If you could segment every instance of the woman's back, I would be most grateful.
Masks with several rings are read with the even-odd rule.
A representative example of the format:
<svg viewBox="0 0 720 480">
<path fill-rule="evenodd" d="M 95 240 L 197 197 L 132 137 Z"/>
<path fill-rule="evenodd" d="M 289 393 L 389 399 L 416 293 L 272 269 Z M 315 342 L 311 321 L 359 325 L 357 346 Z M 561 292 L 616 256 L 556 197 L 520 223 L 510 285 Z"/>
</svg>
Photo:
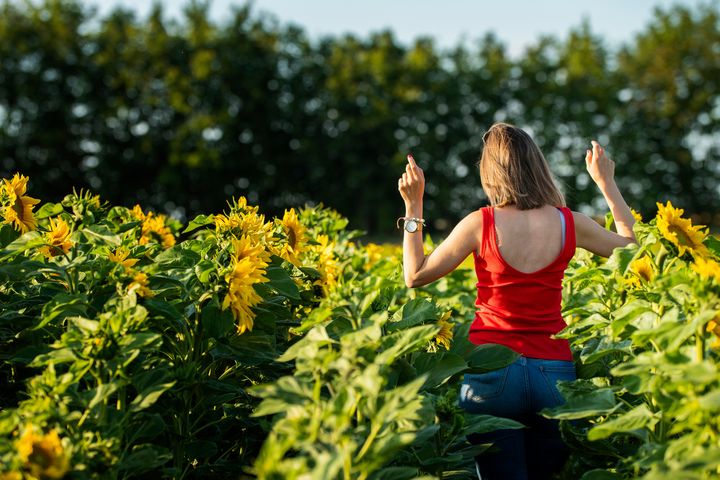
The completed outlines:
<svg viewBox="0 0 720 480">
<path fill-rule="evenodd" d="M 531 273 L 541 270 L 556 260 L 562 250 L 563 242 L 562 224 L 558 209 L 548 205 L 540 208 L 528 210 L 519 210 L 512 206 L 494 208 L 494 221 L 498 248 L 503 260 L 517 271 L 525 273 Z"/>
</svg>

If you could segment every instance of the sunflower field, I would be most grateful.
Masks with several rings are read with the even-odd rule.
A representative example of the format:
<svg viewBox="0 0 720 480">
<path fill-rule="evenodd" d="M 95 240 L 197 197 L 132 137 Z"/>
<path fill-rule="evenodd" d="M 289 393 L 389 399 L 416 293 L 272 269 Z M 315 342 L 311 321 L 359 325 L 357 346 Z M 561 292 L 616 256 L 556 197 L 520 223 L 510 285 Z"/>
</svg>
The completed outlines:
<svg viewBox="0 0 720 480">
<path fill-rule="evenodd" d="M 461 374 L 501 368 L 515 359 L 515 353 L 499 345 L 475 346 L 466 340 L 475 300 L 473 269 L 462 267 L 428 287 L 409 291 L 402 283 L 400 248 L 364 243 L 341 215 L 322 206 L 286 210 L 282 218 L 267 218 L 243 198 L 230 201 L 226 212 L 197 216 L 186 225 L 137 205 L 131 208 L 110 205 L 92 192 L 73 192 L 56 204 L 33 199 L 27 178 L 19 174 L 0 183 L 0 302 L 0 479 L 250 478 L 273 479 L 357 479 L 472 478 L 474 456 L 490 446 L 468 444 L 467 434 L 524 426 L 503 418 L 466 414 L 456 406 Z M 720 263 L 720 243 L 667 202 L 652 221 L 635 225 L 639 243 L 618 250 L 606 261 L 579 250 L 565 277 L 564 313 L 569 325 L 560 335 L 572 341 L 579 380 L 559 385 L 567 403 L 543 414 L 560 420 L 564 436 L 574 450 L 562 478 L 713 478 L 720 472 Z"/>
</svg>

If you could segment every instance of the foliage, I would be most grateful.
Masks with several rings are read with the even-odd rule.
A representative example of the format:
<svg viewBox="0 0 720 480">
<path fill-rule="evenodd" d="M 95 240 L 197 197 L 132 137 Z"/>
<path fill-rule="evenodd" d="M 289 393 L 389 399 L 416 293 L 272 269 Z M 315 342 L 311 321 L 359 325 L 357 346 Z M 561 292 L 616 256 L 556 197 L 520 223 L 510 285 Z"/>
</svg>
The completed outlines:
<svg viewBox="0 0 720 480">
<path fill-rule="evenodd" d="M 720 245 L 717 240 L 678 216 L 683 211 L 659 204 L 659 215 L 648 223 L 636 223 L 635 230 L 639 244 L 617 249 L 605 263 L 587 254 L 576 256 L 569 270 L 564 293 L 564 313 L 571 322 L 559 336 L 570 340 L 576 355 L 579 381 L 562 383 L 560 389 L 567 401 L 565 405 L 546 412 L 549 417 L 563 419 L 564 438 L 576 449 L 570 478 L 631 478 L 661 479 L 680 478 L 714 478 L 720 471 L 718 405 L 720 386 L 718 325 L 720 319 Z"/>
<path fill-rule="evenodd" d="M 470 295 L 444 295 L 444 302 L 433 300 L 442 291 L 462 290 L 472 272 L 462 269 L 417 296 L 400 287 L 399 256 L 385 247 L 353 243 L 357 233 L 346 229 L 348 221 L 330 209 L 317 207 L 286 211 L 282 218 L 267 219 L 243 197 L 231 202 L 224 214 L 199 215 L 186 226 L 144 209 L 114 206 L 83 190 L 66 196 L 61 203 L 34 204 L 21 225 L 10 215 L 0 229 L 0 352 L 0 373 L 4 385 L 0 399 L 0 474 L 7 478 L 226 478 L 239 472 L 264 478 L 407 478 L 425 475 L 463 479 L 472 469 L 472 456 L 486 446 L 471 447 L 464 437 L 469 433 L 522 425 L 491 417 L 467 417 L 456 405 L 457 382 L 464 371 L 498 369 L 516 356 L 500 345 L 477 347 L 466 342 L 467 324 L 450 320 L 456 313 L 466 317 L 473 307 Z M 17 174 L 16 181 L 27 183 L 28 178 Z"/>
</svg>

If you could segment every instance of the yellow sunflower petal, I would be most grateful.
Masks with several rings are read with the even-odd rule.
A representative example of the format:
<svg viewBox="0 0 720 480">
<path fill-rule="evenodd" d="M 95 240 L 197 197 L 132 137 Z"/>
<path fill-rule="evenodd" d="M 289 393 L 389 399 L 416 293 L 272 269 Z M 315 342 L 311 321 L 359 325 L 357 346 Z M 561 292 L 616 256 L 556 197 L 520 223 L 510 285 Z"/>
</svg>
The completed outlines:
<svg viewBox="0 0 720 480">
<path fill-rule="evenodd" d="M 702 231 L 703 226 L 693 226 L 690 219 L 682 218 L 684 210 L 673 207 L 669 200 L 665 206 L 657 202 L 658 211 L 656 224 L 661 234 L 678 248 L 678 252 L 680 256 L 684 255 L 687 251 L 696 256 L 704 256 L 708 254 L 708 250 L 703 243 L 707 235 L 707 231 Z"/>
</svg>

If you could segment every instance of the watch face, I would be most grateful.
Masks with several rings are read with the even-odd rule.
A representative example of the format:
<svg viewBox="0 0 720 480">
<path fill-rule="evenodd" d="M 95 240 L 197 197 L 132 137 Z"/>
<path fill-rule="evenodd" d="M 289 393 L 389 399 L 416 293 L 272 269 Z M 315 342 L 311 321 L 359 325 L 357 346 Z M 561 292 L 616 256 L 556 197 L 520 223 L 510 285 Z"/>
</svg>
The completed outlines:
<svg viewBox="0 0 720 480">
<path fill-rule="evenodd" d="M 404 226 L 405 230 L 409 232 L 409 233 L 413 233 L 418 230 L 418 225 L 416 221 L 412 220 L 407 220 L 409 221 L 406 221 Z"/>
</svg>

